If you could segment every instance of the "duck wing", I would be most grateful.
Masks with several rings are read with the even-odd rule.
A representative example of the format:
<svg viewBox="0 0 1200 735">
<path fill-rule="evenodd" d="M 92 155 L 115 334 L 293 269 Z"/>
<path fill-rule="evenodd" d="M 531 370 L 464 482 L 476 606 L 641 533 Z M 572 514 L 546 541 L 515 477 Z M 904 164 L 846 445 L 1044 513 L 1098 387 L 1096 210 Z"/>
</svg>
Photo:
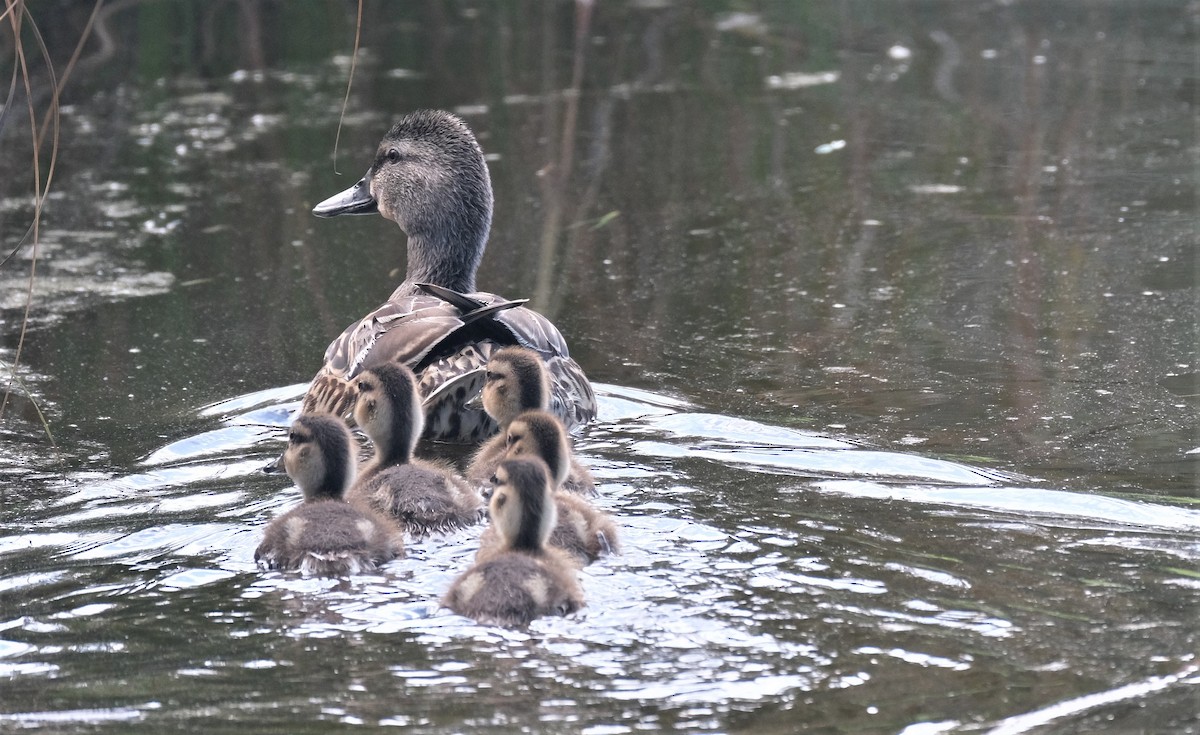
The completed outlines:
<svg viewBox="0 0 1200 735">
<path fill-rule="evenodd" d="M 431 295 L 419 294 L 389 300 L 344 330 L 326 349 L 323 366 L 305 395 L 302 407 L 304 413 L 325 412 L 344 416 L 350 409 L 356 396 L 350 381 L 366 369 L 394 360 L 401 362 L 419 371 L 420 366 L 434 359 L 442 352 L 451 352 L 464 341 L 499 336 L 511 341 L 507 331 L 494 325 L 491 316 L 507 308 L 516 308 L 520 304 L 506 302 L 490 305 L 465 315 L 454 305 Z"/>
<path fill-rule="evenodd" d="M 534 310 L 522 307 L 496 312 L 491 320 L 507 330 L 514 342 L 501 342 L 501 344 L 515 344 L 532 349 L 542 355 L 551 379 L 550 411 L 561 419 L 569 432 L 593 420 L 596 413 L 595 397 L 586 375 L 570 356 L 566 341 L 550 320 Z M 482 292 L 466 294 L 432 284 L 416 284 L 426 293 L 454 305 L 463 312 L 476 312 L 495 302 L 504 303 L 525 303 L 527 299 L 516 302 L 506 301 L 493 294 Z"/>
<path fill-rule="evenodd" d="M 423 398 L 435 398 L 433 406 L 428 405 L 425 436 L 434 440 L 477 442 L 498 429 L 484 411 L 462 406 L 481 386 L 481 376 L 473 375 L 462 381 L 455 379 L 485 366 L 493 350 L 506 345 L 524 345 L 541 353 L 551 374 L 552 404 L 569 428 L 584 423 L 594 417 L 594 397 L 583 371 L 570 359 L 563 336 L 544 316 L 522 306 L 526 300 L 509 301 L 490 293 L 465 294 L 426 284 L 423 293 L 394 297 L 343 331 L 326 349 L 324 364 L 307 391 L 300 410 L 304 413 L 324 412 L 344 416 L 350 411 L 357 394 L 352 380 L 364 370 L 391 361 L 403 362 L 415 371 Z M 439 390 L 446 382 L 454 383 L 454 391 Z"/>
</svg>

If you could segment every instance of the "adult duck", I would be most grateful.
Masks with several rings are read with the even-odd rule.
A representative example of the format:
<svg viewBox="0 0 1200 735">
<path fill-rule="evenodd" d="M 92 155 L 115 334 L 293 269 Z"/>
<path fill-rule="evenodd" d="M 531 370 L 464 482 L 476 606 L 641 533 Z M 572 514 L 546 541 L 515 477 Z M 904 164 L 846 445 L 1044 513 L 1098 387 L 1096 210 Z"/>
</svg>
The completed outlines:
<svg viewBox="0 0 1200 735">
<path fill-rule="evenodd" d="M 535 349 L 544 362 L 551 378 L 550 408 L 570 430 L 587 422 L 595 416 L 595 397 L 584 372 L 572 358 L 560 331 L 543 315 L 491 293 L 475 291 L 476 272 L 486 246 L 493 210 L 493 190 L 482 150 L 465 122 L 448 112 L 423 110 L 400 119 L 384 137 L 365 176 L 350 188 L 318 204 L 313 211 L 318 217 L 377 213 L 395 222 L 408 237 L 406 277 L 385 303 L 350 326 L 327 347 L 324 364 L 305 393 L 303 413 L 328 412 L 344 416 L 355 402 L 355 376 L 370 367 L 397 360 L 409 366 L 417 376 L 427 415 L 425 437 L 443 441 L 476 442 L 496 432 L 497 426 L 482 409 L 463 406 L 482 388 L 484 367 L 493 351 L 509 344 Z"/>
</svg>

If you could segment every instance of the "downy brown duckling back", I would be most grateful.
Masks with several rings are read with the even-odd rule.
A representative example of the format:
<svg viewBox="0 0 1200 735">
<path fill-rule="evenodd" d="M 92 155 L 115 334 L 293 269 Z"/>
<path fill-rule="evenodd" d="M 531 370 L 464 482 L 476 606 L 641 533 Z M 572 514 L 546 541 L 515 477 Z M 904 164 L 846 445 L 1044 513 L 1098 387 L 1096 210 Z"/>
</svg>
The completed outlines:
<svg viewBox="0 0 1200 735">
<path fill-rule="evenodd" d="M 540 616 L 570 614 L 584 605 L 583 596 L 577 581 L 575 566 L 567 555 L 546 543 L 556 522 L 556 510 L 549 473 L 544 463 L 535 458 L 506 460 L 499 465 L 494 476 L 490 507 L 491 523 L 499 542 L 492 548 L 479 554 L 474 565 L 455 580 L 442 602 L 449 609 L 482 623 L 509 626 L 523 626 Z"/>
<path fill-rule="evenodd" d="M 480 520 L 484 508 L 480 494 L 474 491 L 446 465 L 415 459 L 413 454 L 422 432 L 424 415 L 413 373 L 405 366 L 395 362 L 374 367 L 360 375 L 356 382 L 357 398 L 354 410 L 355 419 L 374 444 L 375 453 L 350 491 L 348 497 L 352 503 L 370 508 L 396 519 L 407 530 L 416 535 L 474 525 Z"/>
<path fill-rule="evenodd" d="M 578 494 L 557 489 L 554 494 L 557 516 L 557 521 L 549 540 L 550 544 L 569 552 L 582 564 L 594 563 L 601 555 L 619 552 L 619 543 L 615 526 L 610 518 Z M 527 411 L 516 417 L 510 424 L 507 434 L 506 459 L 522 457 L 537 457 L 545 463 L 551 474 L 551 482 L 558 487 L 569 481 L 570 451 L 566 433 L 555 417 L 545 411 Z M 481 549 L 487 549 L 496 543 L 495 533 L 486 528 L 481 538 Z"/>
<path fill-rule="evenodd" d="M 403 554 L 402 535 L 397 527 L 379 514 L 352 506 L 344 501 L 344 494 L 354 475 L 353 440 L 341 419 L 329 416 L 312 415 L 298 417 L 289 431 L 288 446 L 280 460 L 289 475 L 302 490 L 304 503 L 273 520 L 266 529 L 263 540 L 255 552 L 255 561 L 267 569 L 294 570 L 321 576 L 337 576 L 373 570 L 377 566 Z"/>
</svg>

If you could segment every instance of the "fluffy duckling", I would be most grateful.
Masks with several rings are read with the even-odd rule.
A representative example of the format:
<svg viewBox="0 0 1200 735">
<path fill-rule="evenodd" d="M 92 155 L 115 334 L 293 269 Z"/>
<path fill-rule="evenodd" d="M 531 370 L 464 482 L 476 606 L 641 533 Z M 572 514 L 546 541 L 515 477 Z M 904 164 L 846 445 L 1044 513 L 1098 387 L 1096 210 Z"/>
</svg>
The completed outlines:
<svg viewBox="0 0 1200 735">
<path fill-rule="evenodd" d="M 492 526 L 500 539 L 493 548 L 479 554 L 474 565 L 455 580 L 441 602 L 447 608 L 485 624 L 508 626 L 525 626 L 535 618 L 546 615 L 568 615 L 584 605 L 583 596 L 575 576 L 575 567 L 565 554 L 547 543 L 557 518 L 549 471 L 539 459 L 508 459 L 499 465 L 494 476 L 490 507 Z"/>
<path fill-rule="evenodd" d="M 337 576 L 368 571 L 404 553 L 402 535 L 397 527 L 376 513 L 357 508 L 344 501 L 343 496 L 354 477 L 353 440 L 342 421 L 327 415 L 300 416 L 290 428 L 287 448 L 279 461 L 267 470 L 276 471 L 280 462 L 302 491 L 305 502 L 275 519 L 268 525 L 262 542 L 255 551 L 255 562 L 269 569 L 299 570 L 306 574 Z"/>
<path fill-rule="evenodd" d="M 473 456 L 467 475 L 468 479 L 476 483 L 487 483 L 507 450 L 506 434 L 509 424 L 521 411 L 547 408 L 549 401 L 549 380 L 540 357 L 531 350 L 519 347 L 506 347 L 492 354 L 485 368 L 484 381 L 479 400 L 487 414 L 499 425 L 499 432 L 484 443 Z"/>
<path fill-rule="evenodd" d="M 532 351 L 521 347 L 509 347 L 494 353 L 487 364 L 481 398 L 485 411 L 501 426 L 500 433 L 488 440 L 476 453 L 466 476 L 474 483 L 484 483 L 494 473 L 494 469 L 508 453 L 510 424 L 522 412 L 537 410 L 546 411 L 549 397 L 549 377 L 540 357 Z M 556 486 L 578 493 L 595 494 L 595 484 L 590 472 L 573 457 L 568 442 L 562 452 L 554 452 L 554 459 L 565 458 L 566 462 L 561 469 L 569 473 L 565 479 L 557 477 L 560 470 L 548 461 L 548 451 L 538 453 L 551 467 Z M 565 432 L 558 431 L 552 436 L 544 436 L 545 441 L 567 440 Z"/>
<path fill-rule="evenodd" d="M 569 552 L 582 564 L 594 563 L 601 555 L 619 552 L 616 528 L 610 518 L 578 494 L 557 490 L 553 493 L 558 518 L 548 543 Z M 545 463 L 551 475 L 551 482 L 560 487 L 566 478 L 569 465 L 569 447 L 564 429 L 554 416 L 544 411 L 527 411 L 516 417 L 509 425 L 506 459 L 525 457 L 536 457 Z M 481 549 L 487 549 L 496 543 L 494 532 L 489 527 L 481 536 Z"/>
<path fill-rule="evenodd" d="M 414 376 L 410 369 L 398 362 L 376 366 L 361 374 L 357 380 L 357 399 L 354 410 L 354 418 L 374 444 L 375 454 L 349 492 L 350 502 L 370 508 L 396 519 L 408 530 L 416 535 L 473 525 L 479 521 L 483 512 L 482 498 L 446 466 L 413 458 L 414 449 L 422 433 L 424 416 Z"/>
<path fill-rule="evenodd" d="M 551 377 L 550 409 L 572 428 L 589 422 L 595 415 L 595 396 L 585 374 L 573 359 L 559 330 L 543 315 L 490 293 L 476 291 L 476 273 L 486 246 L 493 213 L 493 193 L 485 157 L 473 133 L 461 119 L 445 111 L 421 110 L 401 118 L 383 137 L 364 177 L 352 187 L 319 203 L 312 211 L 319 217 L 377 213 L 396 223 L 407 236 L 407 275 L 384 304 L 349 326 L 328 346 L 322 366 L 304 397 L 304 413 L 328 412 L 343 415 L 355 401 L 356 377 L 367 367 L 400 359 L 418 374 L 423 397 L 442 396 L 431 408 L 426 431 L 432 439 L 474 443 L 495 432 L 495 425 L 482 410 L 464 404 L 480 387 L 473 383 L 468 390 L 443 392 L 442 387 L 477 373 L 497 348 L 520 344 L 535 349 L 546 363 Z M 471 322 L 472 313 L 489 312 L 489 318 Z"/>
</svg>

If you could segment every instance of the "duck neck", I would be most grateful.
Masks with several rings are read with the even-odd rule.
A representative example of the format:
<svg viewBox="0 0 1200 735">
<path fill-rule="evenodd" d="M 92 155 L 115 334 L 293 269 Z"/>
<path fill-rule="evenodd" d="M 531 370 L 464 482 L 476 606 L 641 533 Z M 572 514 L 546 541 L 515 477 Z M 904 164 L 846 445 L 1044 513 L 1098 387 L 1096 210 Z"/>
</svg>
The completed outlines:
<svg viewBox="0 0 1200 735">
<path fill-rule="evenodd" d="M 407 247 L 407 269 L 405 279 L 393 296 L 420 294 L 417 283 L 430 283 L 462 293 L 471 293 L 475 291 L 475 275 L 485 248 L 488 226 L 486 222 L 481 226 L 464 225 L 451 232 L 438 236 L 416 233 L 409 235 Z"/>
<path fill-rule="evenodd" d="M 540 536 L 539 529 L 535 526 L 530 527 L 528 524 L 522 526 L 517 535 L 512 540 L 510 546 L 512 550 L 517 551 L 536 556 L 541 555 L 544 551 L 544 545 Z"/>
<path fill-rule="evenodd" d="M 346 488 L 350 485 L 353 479 L 353 468 L 344 469 L 335 467 L 327 470 L 321 481 L 314 486 L 306 489 L 305 494 L 306 500 L 311 502 L 329 500 L 343 500 Z"/>
<path fill-rule="evenodd" d="M 407 464 L 412 461 L 412 454 L 411 441 L 397 442 L 394 436 L 385 436 L 377 440 L 372 436 L 372 440 L 375 445 L 375 454 L 364 474 L 372 474 L 385 468 Z"/>
</svg>

